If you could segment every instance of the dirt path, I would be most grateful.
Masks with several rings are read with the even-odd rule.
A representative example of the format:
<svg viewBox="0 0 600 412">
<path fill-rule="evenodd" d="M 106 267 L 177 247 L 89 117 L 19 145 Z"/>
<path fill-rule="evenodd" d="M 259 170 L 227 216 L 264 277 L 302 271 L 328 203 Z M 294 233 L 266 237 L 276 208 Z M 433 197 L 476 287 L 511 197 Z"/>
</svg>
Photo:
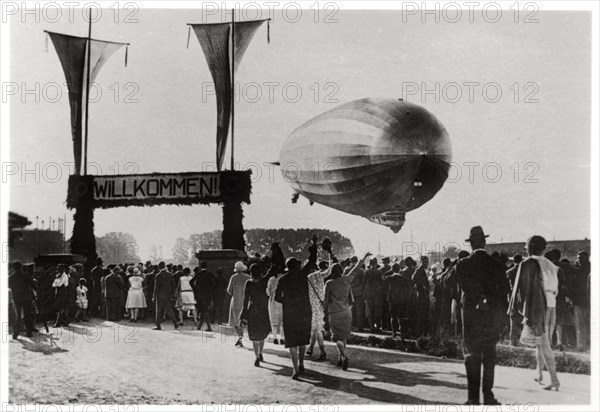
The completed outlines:
<svg viewBox="0 0 600 412">
<path fill-rule="evenodd" d="M 336 367 L 337 353 L 333 345 L 327 344 L 329 360 L 325 362 L 307 361 L 302 383 L 293 381 L 290 357 L 282 345 L 265 344 L 265 363 L 256 369 L 250 342 L 246 341 L 243 349 L 234 348 L 234 339 L 229 328 L 210 333 L 196 331 L 190 323 L 176 331 L 166 322 L 162 331 L 152 331 L 149 323 L 120 323 L 95 321 L 59 329 L 51 328 L 51 335 L 41 334 L 31 339 L 23 338 L 9 343 L 9 395 L 12 403 L 105 404 L 199 404 L 219 403 L 355 405 L 378 403 L 409 404 L 456 404 L 466 401 L 466 382 L 463 363 L 381 349 L 358 347 L 349 347 L 350 368 L 347 372 Z M 588 404 L 590 400 L 590 376 L 559 373 L 561 383 L 560 392 L 546 392 L 533 380 L 534 371 L 515 368 L 497 367 L 495 396 L 505 404 Z"/>
</svg>

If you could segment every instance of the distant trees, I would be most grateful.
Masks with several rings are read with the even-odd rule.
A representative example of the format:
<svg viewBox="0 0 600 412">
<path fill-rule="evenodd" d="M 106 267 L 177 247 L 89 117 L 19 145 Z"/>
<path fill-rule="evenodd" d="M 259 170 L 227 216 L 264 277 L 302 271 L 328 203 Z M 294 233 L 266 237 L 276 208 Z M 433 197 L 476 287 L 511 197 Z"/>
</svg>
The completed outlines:
<svg viewBox="0 0 600 412">
<path fill-rule="evenodd" d="M 279 242 L 285 256 L 295 256 L 302 257 L 306 253 L 306 247 L 313 234 L 317 235 L 321 241 L 324 237 L 328 237 L 332 240 L 334 253 L 340 258 L 350 257 L 355 253 L 351 240 L 336 231 L 321 229 L 307 229 L 250 229 L 245 232 L 246 246 L 246 252 L 250 255 L 257 253 L 264 255 L 270 255 L 270 247 L 273 242 Z M 200 234 L 192 234 L 189 239 L 178 238 L 172 250 L 174 263 L 186 265 L 194 265 L 198 263 L 194 256 L 194 252 L 200 250 L 212 250 L 221 249 L 221 239 L 222 231 L 219 230 Z"/>
<path fill-rule="evenodd" d="M 140 262 L 141 260 L 138 254 L 139 250 L 139 246 L 134 236 L 128 233 L 120 232 L 112 232 L 104 235 L 104 236 L 96 238 L 96 251 L 99 257 L 101 257 L 105 264 L 130 263 Z"/>
</svg>

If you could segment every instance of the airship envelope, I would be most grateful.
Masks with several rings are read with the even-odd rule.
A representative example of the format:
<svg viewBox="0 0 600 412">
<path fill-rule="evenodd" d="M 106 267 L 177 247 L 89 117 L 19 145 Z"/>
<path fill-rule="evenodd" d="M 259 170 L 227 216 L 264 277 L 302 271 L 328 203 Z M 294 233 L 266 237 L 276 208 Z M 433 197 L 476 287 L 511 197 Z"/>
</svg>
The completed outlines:
<svg viewBox="0 0 600 412">
<path fill-rule="evenodd" d="M 406 213 L 419 207 L 431 199 L 442 187 L 447 178 L 451 160 L 451 146 L 448 134 L 443 126 L 432 113 L 420 106 L 397 99 L 381 98 L 365 98 L 338 106 L 308 121 L 293 131 L 284 143 L 280 155 L 280 163 L 282 174 L 294 191 L 312 201 L 347 213 L 362 216 L 376 223 L 390 227 L 394 232 L 398 232 L 404 223 Z"/>
</svg>

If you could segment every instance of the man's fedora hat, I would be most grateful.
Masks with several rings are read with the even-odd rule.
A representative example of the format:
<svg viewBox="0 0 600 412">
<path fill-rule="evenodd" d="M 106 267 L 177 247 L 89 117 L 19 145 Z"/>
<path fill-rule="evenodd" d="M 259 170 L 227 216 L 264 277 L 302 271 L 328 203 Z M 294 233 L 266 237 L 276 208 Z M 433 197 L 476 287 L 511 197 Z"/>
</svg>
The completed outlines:
<svg viewBox="0 0 600 412">
<path fill-rule="evenodd" d="M 471 227 L 469 238 L 464 240 L 469 242 L 476 239 L 478 239 L 486 238 L 490 235 L 485 235 L 483 230 L 481 226 L 476 226 L 472 228 Z"/>
</svg>

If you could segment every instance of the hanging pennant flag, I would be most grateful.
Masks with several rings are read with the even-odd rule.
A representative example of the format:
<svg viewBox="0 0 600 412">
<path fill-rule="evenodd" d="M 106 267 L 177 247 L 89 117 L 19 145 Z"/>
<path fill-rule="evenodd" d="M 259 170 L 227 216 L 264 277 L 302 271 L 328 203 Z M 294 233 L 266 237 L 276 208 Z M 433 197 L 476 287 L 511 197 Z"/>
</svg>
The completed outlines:
<svg viewBox="0 0 600 412">
<path fill-rule="evenodd" d="M 75 174 L 80 174 L 81 170 L 82 144 L 82 120 L 85 114 L 85 107 L 86 95 L 88 42 L 90 49 L 90 83 L 94 82 L 99 71 L 110 56 L 123 45 L 129 44 L 97 40 L 46 31 L 53 43 L 63 69 L 68 87 L 69 99 L 71 111 L 71 128 L 73 143 L 75 166 Z"/>
<path fill-rule="evenodd" d="M 216 147 L 217 170 L 221 170 L 223 165 L 231 115 L 232 97 L 231 49 L 234 49 L 234 67 L 235 73 L 256 31 L 268 19 L 244 22 L 235 22 L 234 39 L 231 35 L 231 29 L 232 23 L 200 24 L 189 24 L 194 31 L 202 48 L 214 82 L 217 102 L 217 143 Z"/>
</svg>

